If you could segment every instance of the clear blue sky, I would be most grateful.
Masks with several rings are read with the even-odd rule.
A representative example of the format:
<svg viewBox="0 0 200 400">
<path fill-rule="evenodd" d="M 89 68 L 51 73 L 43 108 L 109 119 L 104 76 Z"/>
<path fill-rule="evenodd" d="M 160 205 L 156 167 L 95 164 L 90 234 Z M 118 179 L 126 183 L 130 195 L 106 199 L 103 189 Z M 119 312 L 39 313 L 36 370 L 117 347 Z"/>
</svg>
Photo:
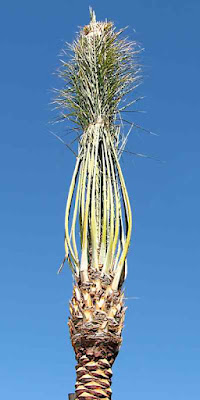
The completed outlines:
<svg viewBox="0 0 200 400">
<path fill-rule="evenodd" d="M 140 298 L 127 300 L 127 311 L 122 348 L 114 367 L 113 390 L 115 400 L 125 398 L 143 400 L 200 400 L 200 253 L 199 249 L 200 201 L 199 173 L 200 163 L 199 109 L 200 31 L 200 2 L 196 0 L 126 0 L 119 2 L 112 0 L 90 1 L 8 0 L 1 5 L 0 41 L 1 49 L 0 75 L 1 89 L 0 123 L 1 213 L 1 323 L 0 336 L 1 350 L 0 397 L 5 400 L 64 400 L 73 389 L 75 380 L 75 362 L 67 328 L 68 302 L 72 292 L 71 274 L 67 267 L 59 277 L 56 273 L 64 254 L 63 244 L 65 203 L 75 160 L 73 155 L 48 132 L 48 122 L 53 116 L 48 105 L 51 98 L 50 89 L 61 84 L 53 73 L 59 64 L 57 56 L 65 41 L 71 42 L 79 26 L 86 25 L 89 19 L 88 6 L 94 6 L 98 19 L 112 19 L 119 28 L 128 25 L 130 36 L 142 43 L 145 48 L 142 58 L 145 80 L 138 93 L 146 96 L 142 106 L 147 114 L 131 115 L 139 124 L 161 135 L 157 137 L 140 132 L 132 132 L 127 148 L 132 151 L 145 153 L 166 160 L 165 164 L 124 154 L 122 164 L 134 212 L 134 228 L 131 248 L 129 254 L 129 272 L 126 284 L 126 296 Z M 53 129 L 65 134 L 65 125 Z"/>
</svg>

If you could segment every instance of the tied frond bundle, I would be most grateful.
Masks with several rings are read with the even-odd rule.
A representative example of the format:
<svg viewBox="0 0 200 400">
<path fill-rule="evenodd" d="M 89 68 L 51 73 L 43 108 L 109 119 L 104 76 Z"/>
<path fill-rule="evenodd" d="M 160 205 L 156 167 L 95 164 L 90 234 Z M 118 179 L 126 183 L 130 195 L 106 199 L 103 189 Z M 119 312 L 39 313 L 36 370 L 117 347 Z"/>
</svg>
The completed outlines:
<svg viewBox="0 0 200 400">
<path fill-rule="evenodd" d="M 70 47 L 72 54 L 71 59 L 67 62 L 63 60 L 59 75 L 66 81 L 63 89 L 58 91 L 58 95 L 54 102 L 61 110 L 61 120 L 69 120 L 76 124 L 81 130 L 77 161 L 72 179 L 66 206 L 65 231 L 65 257 L 68 261 L 77 282 L 88 283 L 90 271 L 96 271 L 101 277 L 110 276 L 112 283 L 112 290 L 120 289 L 126 276 L 127 266 L 126 259 L 131 237 L 132 220 L 129 199 L 119 161 L 120 153 L 124 144 L 121 139 L 120 128 L 116 123 L 117 116 L 138 99 L 131 101 L 127 105 L 122 104 L 127 95 L 139 85 L 139 70 L 137 59 L 138 49 L 135 42 L 131 42 L 121 36 L 123 30 L 116 32 L 112 22 L 96 22 L 95 14 L 91 9 L 91 23 L 82 29 L 76 40 Z"/>
</svg>

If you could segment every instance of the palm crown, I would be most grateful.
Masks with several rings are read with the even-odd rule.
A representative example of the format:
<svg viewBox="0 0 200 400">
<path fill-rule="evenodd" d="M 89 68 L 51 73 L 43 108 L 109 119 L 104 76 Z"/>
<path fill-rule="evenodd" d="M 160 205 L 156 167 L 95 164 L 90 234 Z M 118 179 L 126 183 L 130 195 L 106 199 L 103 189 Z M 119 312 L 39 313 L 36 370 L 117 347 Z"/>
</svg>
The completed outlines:
<svg viewBox="0 0 200 400">
<path fill-rule="evenodd" d="M 73 53 L 72 57 L 68 62 L 62 61 L 60 76 L 66 81 L 63 89 L 58 91 L 58 95 L 55 101 L 62 110 L 60 118 L 72 121 L 82 129 L 77 160 L 69 192 L 66 209 L 65 234 L 65 243 L 66 257 L 76 278 L 80 278 L 83 282 L 88 280 L 88 266 L 100 270 L 102 274 L 112 274 L 115 278 L 113 284 L 113 288 L 117 289 L 126 276 L 126 257 L 130 241 L 131 231 L 131 211 L 126 187 L 119 163 L 119 158 L 123 149 L 125 139 L 121 140 L 120 127 L 116 122 L 121 110 L 133 104 L 137 99 L 119 107 L 126 95 L 138 86 L 139 70 L 135 57 L 138 52 L 135 48 L 136 44 L 120 38 L 123 29 L 116 33 L 112 22 L 96 22 L 95 13 L 91 9 L 91 21 L 89 25 L 85 26 L 74 43 L 70 47 Z M 77 243 L 77 220 L 79 219 L 80 247 Z M 70 214 L 73 208 L 73 215 L 70 220 Z M 81 257 L 79 253 L 77 248 L 81 249 Z"/>
</svg>

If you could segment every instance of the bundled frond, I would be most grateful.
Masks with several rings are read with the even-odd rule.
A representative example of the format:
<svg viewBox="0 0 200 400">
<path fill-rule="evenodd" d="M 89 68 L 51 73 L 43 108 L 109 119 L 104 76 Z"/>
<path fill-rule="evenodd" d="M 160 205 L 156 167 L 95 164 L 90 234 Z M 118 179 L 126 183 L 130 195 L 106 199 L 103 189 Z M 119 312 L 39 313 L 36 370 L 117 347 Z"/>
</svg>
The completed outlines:
<svg viewBox="0 0 200 400">
<path fill-rule="evenodd" d="M 138 65 L 137 56 L 140 50 L 135 42 L 130 42 L 125 38 L 121 38 L 124 28 L 116 32 L 112 22 L 96 22 L 93 12 L 90 24 L 84 27 L 77 38 L 72 45 L 67 44 L 62 54 L 65 56 L 67 49 L 71 50 L 71 58 L 67 61 L 61 60 L 62 65 L 59 71 L 59 76 L 65 81 L 65 85 L 63 89 L 58 91 L 58 95 L 54 102 L 61 110 L 60 119 L 66 119 L 76 123 L 85 132 L 89 124 L 94 124 L 100 117 L 106 121 L 111 128 L 118 112 L 128 107 L 136 101 L 135 99 L 129 103 L 120 108 L 119 104 L 125 96 L 138 86 L 140 79 L 139 73 L 140 69 Z"/>
<path fill-rule="evenodd" d="M 65 87 L 58 91 L 58 95 L 55 101 L 56 105 L 61 108 L 61 119 L 66 119 L 72 121 L 78 125 L 82 131 L 76 164 L 69 192 L 66 209 L 65 232 L 65 245 L 66 257 L 74 274 L 76 279 L 84 283 L 88 282 L 88 271 L 92 269 L 112 277 L 112 290 L 118 289 L 122 284 L 126 276 L 127 263 L 126 259 L 131 237 L 132 220 L 129 200 L 122 172 L 119 163 L 119 158 L 123 145 L 120 141 L 120 128 L 115 124 L 116 116 L 120 111 L 120 105 L 122 99 L 138 85 L 139 71 L 136 55 L 139 51 L 135 43 L 121 37 L 123 30 L 116 32 L 112 22 L 96 22 L 95 14 L 91 10 L 91 23 L 82 29 L 78 37 L 71 47 L 73 54 L 68 63 L 63 59 L 60 75 L 65 80 Z M 134 100 L 121 108 L 124 109 L 136 101 Z"/>
</svg>

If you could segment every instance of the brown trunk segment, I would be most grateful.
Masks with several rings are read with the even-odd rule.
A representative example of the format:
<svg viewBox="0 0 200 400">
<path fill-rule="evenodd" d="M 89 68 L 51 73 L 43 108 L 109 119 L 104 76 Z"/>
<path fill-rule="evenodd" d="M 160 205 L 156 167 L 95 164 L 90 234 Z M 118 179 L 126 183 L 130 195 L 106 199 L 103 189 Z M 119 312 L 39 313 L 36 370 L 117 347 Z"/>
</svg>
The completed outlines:
<svg viewBox="0 0 200 400">
<path fill-rule="evenodd" d="M 82 400 L 94 400 L 101 399 L 107 400 L 111 399 L 111 382 L 112 372 L 111 368 L 118 353 L 122 341 L 121 334 L 123 325 L 125 310 L 123 300 L 123 294 L 120 290 L 114 291 L 111 289 L 112 277 L 104 276 L 102 278 L 100 272 L 90 269 L 89 274 L 89 283 L 83 284 L 79 281 L 74 287 L 72 299 L 70 303 L 70 310 L 71 316 L 69 320 L 69 326 L 71 339 L 77 362 L 76 371 L 77 375 L 76 386 L 76 398 Z"/>
<path fill-rule="evenodd" d="M 110 363 L 106 359 L 95 357 L 95 352 L 99 353 L 102 352 L 95 347 L 93 349 L 91 348 L 88 349 L 91 355 L 87 357 L 86 355 L 81 357 L 76 367 L 77 378 L 76 385 L 76 394 L 78 399 L 100 399 L 98 398 L 110 399 L 112 391 L 110 387 L 111 383 L 112 372 Z"/>
</svg>

